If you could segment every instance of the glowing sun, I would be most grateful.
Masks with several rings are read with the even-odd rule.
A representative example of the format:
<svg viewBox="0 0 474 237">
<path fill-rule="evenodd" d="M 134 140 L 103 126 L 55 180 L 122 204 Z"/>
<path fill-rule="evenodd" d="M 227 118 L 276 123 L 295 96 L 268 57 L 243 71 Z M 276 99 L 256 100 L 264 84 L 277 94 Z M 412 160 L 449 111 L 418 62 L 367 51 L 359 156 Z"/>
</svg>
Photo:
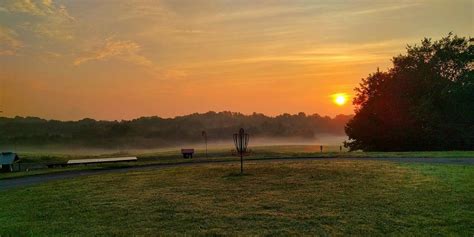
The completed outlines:
<svg viewBox="0 0 474 237">
<path fill-rule="evenodd" d="M 338 94 L 334 94 L 332 95 L 333 99 L 333 102 L 336 104 L 340 106 L 342 106 L 346 104 L 348 100 L 348 95 L 345 93 L 336 93 Z"/>
</svg>

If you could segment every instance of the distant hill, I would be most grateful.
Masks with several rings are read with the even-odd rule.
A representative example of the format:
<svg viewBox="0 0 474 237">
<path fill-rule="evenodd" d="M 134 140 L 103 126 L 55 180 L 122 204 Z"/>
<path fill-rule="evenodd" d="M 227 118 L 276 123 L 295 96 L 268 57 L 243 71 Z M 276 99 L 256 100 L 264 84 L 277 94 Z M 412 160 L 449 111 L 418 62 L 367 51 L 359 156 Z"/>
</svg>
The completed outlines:
<svg viewBox="0 0 474 237">
<path fill-rule="evenodd" d="M 209 141 L 231 140 L 233 134 L 242 126 L 254 138 L 276 138 L 281 139 L 291 138 L 312 139 L 317 138 L 319 134 L 344 136 L 344 126 L 351 119 L 353 115 L 339 115 L 333 118 L 316 114 L 308 115 L 301 113 L 293 115 L 287 114 L 271 117 L 257 113 L 249 115 L 232 112 L 210 112 L 202 114 L 196 113 L 184 116 L 179 116 L 174 118 L 146 117 L 131 120 L 115 121 L 99 121 L 92 119 L 84 119 L 77 121 L 67 121 L 49 120 L 33 117 L 20 117 L 10 118 L 0 117 L 0 144 L 7 145 L 11 144 L 32 146 L 53 145 L 80 146 L 102 148 L 116 147 L 120 145 L 139 148 L 163 147 L 202 141 L 201 132 L 206 130 Z"/>
</svg>

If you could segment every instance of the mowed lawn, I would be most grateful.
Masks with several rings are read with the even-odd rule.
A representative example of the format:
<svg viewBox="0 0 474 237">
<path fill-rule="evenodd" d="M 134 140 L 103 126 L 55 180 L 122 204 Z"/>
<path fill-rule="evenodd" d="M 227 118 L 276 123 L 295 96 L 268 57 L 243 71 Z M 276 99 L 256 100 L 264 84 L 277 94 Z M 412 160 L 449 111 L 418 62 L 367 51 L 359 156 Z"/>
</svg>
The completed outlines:
<svg viewBox="0 0 474 237">
<path fill-rule="evenodd" d="M 401 164 L 378 161 L 321 161 L 246 163 L 244 176 L 238 175 L 239 165 L 204 165 L 91 176 L 51 182 L 36 186 L 13 189 L 0 192 L 0 236 L 17 235 L 45 236 L 61 235 L 107 235 L 194 235 L 198 234 L 259 235 L 292 235 L 296 234 L 323 235 L 382 235 L 386 234 L 407 235 L 451 235 L 472 236 L 474 232 L 474 166 L 449 165 Z"/>
</svg>

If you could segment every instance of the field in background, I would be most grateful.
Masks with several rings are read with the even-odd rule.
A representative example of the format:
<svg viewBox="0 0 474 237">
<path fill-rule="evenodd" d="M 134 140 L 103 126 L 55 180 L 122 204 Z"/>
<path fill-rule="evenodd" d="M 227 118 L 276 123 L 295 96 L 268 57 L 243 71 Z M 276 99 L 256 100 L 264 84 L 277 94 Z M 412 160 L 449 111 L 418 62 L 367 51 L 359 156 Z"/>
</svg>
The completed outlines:
<svg viewBox="0 0 474 237">
<path fill-rule="evenodd" d="M 359 152 L 361 151 L 350 152 L 345 148 L 340 146 L 328 145 L 323 145 L 323 152 L 320 152 L 320 145 L 262 145 L 260 146 L 250 146 L 250 154 L 246 157 L 250 158 L 279 157 L 300 157 L 304 156 L 319 157 L 410 157 L 430 157 L 434 158 L 438 157 L 449 158 L 467 158 L 474 157 L 474 151 L 443 151 L 409 152 Z M 181 158 L 180 147 L 170 147 L 172 148 L 128 150 L 102 150 L 80 149 L 76 150 L 72 149 L 65 150 L 47 149 L 42 149 L 38 150 L 32 149 L 19 150 L 17 151 L 21 158 L 21 162 L 26 163 L 64 162 L 70 159 L 106 157 L 135 156 L 142 159 L 150 159 Z M 212 146 L 208 150 L 207 157 L 234 157 L 232 151 L 236 149 L 230 144 L 221 144 Z M 205 149 L 201 147 L 185 146 L 181 148 L 195 148 L 195 159 L 201 159 L 206 158 L 206 154 Z"/>
<path fill-rule="evenodd" d="M 10 151 L 22 154 L 43 154 L 59 156 L 69 155 L 70 156 L 92 156 L 114 154 L 122 154 L 126 153 L 131 154 L 142 154 L 159 153 L 174 152 L 178 151 L 182 148 L 192 148 L 204 152 L 206 146 L 203 141 L 199 143 L 182 144 L 180 145 L 155 148 L 142 149 L 132 148 L 118 145 L 113 149 L 105 149 L 85 147 L 79 147 L 73 146 L 69 147 L 57 145 L 37 146 L 18 146 L 14 145 L 10 146 L 4 145 L 0 145 L 0 151 Z M 347 138 L 346 136 L 322 135 L 317 139 L 306 139 L 296 138 L 288 139 L 266 138 L 252 138 L 249 147 L 267 147 L 271 146 L 276 147 L 282 147 L 286 146 L 295 147 L 314 147 L 318 149 L 320 145 L 327 147 L 328 151 L 338 151 L 339 147 Z M 213 141 L 208 143 L 209 150 L 216 151 L 222 150 L 229 151 L 235 149 L 231 139 L 227 141 Z M 348 151 L 344 147 L 342 151 Z"/>
<path fill-rule="evenodd" d="M 10 178 L 55 172 L 90 169 L 105 169 L 134 166 L 175 163 L 209 161 L 238 160 L 238 157 L 232 154 L 233 147 L 229 144 L 213 145 L 208 151 L 208 155 L 206 158 L 205 149 L 200 148 L 196 149 L 196 153 L 193 159 L 183 159 L 178 148 L 173 148 L 146 150 L 130 150 L 126 151 L 96 150 L 39 150 L 27 152 L 19 152 L 21 159 L 20 166 L 23 171 L 11 173 L 0 173 L 0 178 Z M 358 157 L 367 158 L 390 158 L 392 157 L 407 158 L 474 158 L 474 151 L 454 151 L 432 152 L 348 152 L 343 148 L 341 152 L 339 146 L 323 146 L 323 152 L 320 152 L 320 145 L 271 145 L 269 146 L 250 146 L 251 152 L 245 159 L 247 160 L 273 158 L 321 157 L 334 158 L 354 158 Z M 108 164 L 84 165 L 62 168 L 47 168 L 45 164 L 58 163 L 65 163 L 71 159 L 77 159 L 107 157 L 120 157 L 123 156 L 138 156 L 138 162 L 129 162 Z M 28 172 L 24 171 L 28 167 Z"/>
<path fill-rule="evenodd" d="M 473 166 L 447 165 L 403 165 L 385 162 L 367 161 L 318 161 L 262 163 L 247 162 L 245 176 L 238 175 L 239 165 L 211 165 L 100 175 L 51 182 L 36 186 L 10 190 L 0 195 L 0 202 L 9 204 L 0 206 L 0 220 L 4 223 L 0 231 L 0 235 L 37 235 L 41 236 L 94 234 L 117 235 L 179 235 L 186 234 L 273 235 L 277 234 L 366 235 L 469 235 L 473 234 L 474 204 L 471 197 L 474 192 L 474 170 Z"/>
</svg>

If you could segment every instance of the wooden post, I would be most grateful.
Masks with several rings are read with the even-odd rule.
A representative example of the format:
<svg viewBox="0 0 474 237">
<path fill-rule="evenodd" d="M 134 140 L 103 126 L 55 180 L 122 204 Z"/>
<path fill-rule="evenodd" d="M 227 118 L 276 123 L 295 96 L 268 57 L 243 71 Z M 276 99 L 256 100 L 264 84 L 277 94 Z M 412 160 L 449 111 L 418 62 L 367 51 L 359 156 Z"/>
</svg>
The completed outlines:
<svg viewBox="0 0 474 237">
<path fill-rule="evenodd" d="M 241 172 L 239 173 L 243 174 L 243 154 L 242 151 L 240 155 L 241 159 Z"/>
<path fill-rule="evenodd" d="M 208 157 L 208 153 L 207 138 L 207 133 L 206 131 L 202 131 L 202 136 L 204 137 L 205 145 L 205 153 L 207 159 Z"/>
<path fill-rule="evenodd" d="M 245 137 L 244 139 L 245 134 L 243 129 L 241 128 L 239 131 L 239 135 L 240 143 L 239 141 L 240 149 L 241 165 L 241 174 L 243 174 L 243 159 L 244 141 Z"/>
</svg>

